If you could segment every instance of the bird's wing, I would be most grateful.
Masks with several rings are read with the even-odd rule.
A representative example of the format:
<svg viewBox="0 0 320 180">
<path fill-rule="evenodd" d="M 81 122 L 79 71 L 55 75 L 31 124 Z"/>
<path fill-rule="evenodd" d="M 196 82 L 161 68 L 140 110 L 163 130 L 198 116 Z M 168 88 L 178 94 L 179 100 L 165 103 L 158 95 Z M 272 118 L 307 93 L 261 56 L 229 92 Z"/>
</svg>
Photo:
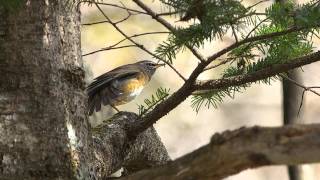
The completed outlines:
<svg viewBox="0 0 320 180">
<path fill-rule="evenodd" d="M 91 97 L 95 95 L 95 94 L 105 87 L 109 85 L 112 80 L 117 79 L 119 80 L 123 78 L 134 77 L 138 76 L 141 71 L 137 68 L 130 64 L 128 65 L 122 66 L 103 74 L 94 79 L 94 80 L 87 88 L 87 92 L 90 98 Z"/>
</svg>

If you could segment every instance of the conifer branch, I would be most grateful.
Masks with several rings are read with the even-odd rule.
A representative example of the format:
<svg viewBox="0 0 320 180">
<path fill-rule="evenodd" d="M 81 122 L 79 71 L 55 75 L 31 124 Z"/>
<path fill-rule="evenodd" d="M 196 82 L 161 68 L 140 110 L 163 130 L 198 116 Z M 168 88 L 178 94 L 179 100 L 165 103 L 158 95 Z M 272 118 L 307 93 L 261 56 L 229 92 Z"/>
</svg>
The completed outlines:
<svg viewBox="0 0 320 180">
<path fill-rule="evenodd" d="M 193 73 L 181 88 L 179 89 L 164 101 L 156 106 L 153 110 L 145 115 L 140 123 L 135 124 L 130 133 L 134 136 L 145 130 L 166 114 L 176 107 L 195 91 L 200 90 L 206 90 L 221 89 L 233 86 L 238 86 L 243 85 L 247 83 L 253 82 L 274 76 L 280 73 L 286 72 L 292 69 L 315 62 L 320 61 L 320 51 L 308 55 L 286 61 L 287 62 L 283 64 L 271 65 L 260 70 L 256 72 L 249 74 L 241 75 L 233 77 L 219 79 L 215 80 L 201 81 L 194 82 L 196 78 L 196 73 L 201 73 L 200 68 L 205 67 L 199 64 L 198 71 L 195 70 Z"/>
<path fill-rule="evenodd" d="M 218 89 L 245 84 L 248 83 L 253 82 L 264 79 L 268 77 L 271 77 L 283 72 L 286 72 L 292 69 L 309 64 L 315 62 L 320 61 L 320 51 L 311 54 L 286 61 L 286 63 L 280 64 L 274 64 L 264 68 L 256 72 L 254 72 L 250 74 L 241 75 L 233 77 L 225 78 L 214 80 L 203 81 L 199 81 L 195 83 L 194 88 L 196 90 L 203 90 Z"/>
</svg>

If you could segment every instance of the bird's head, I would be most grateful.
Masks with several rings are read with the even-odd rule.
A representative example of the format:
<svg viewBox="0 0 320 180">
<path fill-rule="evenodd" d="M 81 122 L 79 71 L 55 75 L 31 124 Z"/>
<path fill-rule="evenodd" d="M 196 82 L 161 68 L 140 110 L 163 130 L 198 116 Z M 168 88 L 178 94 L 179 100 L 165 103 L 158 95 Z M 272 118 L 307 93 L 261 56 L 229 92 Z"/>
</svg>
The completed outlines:
<svg viewBox="0 0 320 180">
<path fill-rule="evenodd" d="M 142 60 L 144 61 L 140 61 L 136 63 L 150 76 L 152 76 L 158 67 L 164 66 L 166 64 L 156 63 L 152 61 L 146 60 Z"/>
</svg>

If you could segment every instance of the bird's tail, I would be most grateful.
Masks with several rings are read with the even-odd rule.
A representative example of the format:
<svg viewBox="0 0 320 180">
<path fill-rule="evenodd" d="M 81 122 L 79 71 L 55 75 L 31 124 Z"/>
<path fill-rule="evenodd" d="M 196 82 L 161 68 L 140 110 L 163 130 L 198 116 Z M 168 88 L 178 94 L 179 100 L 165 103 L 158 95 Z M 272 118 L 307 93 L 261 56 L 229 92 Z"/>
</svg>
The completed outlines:
<svg viewBox="0 0 320 180">
<path fill-rule="evenodd" d="M 106 88 L 98 92 L 94 93 L 88 93 L 88 114 L 91 115 L 93 114 L 94 110 L 97 112 L 101 110 L 101 108 L 102 104 L 106 106 L 107 105 L 111 105 L 111 100 L 109 99 L 116 99 L 116 95 L 113 91 L 108 88 Z"/>
<path fill-rule="evenodd" d="M 90 117 L 93 113 L 95 109 L 95 111 L 100 111 L 101 109 L 101 98 L 99 93 L 92 95 L 88 97 L 88 113 Z"/>
</svg>

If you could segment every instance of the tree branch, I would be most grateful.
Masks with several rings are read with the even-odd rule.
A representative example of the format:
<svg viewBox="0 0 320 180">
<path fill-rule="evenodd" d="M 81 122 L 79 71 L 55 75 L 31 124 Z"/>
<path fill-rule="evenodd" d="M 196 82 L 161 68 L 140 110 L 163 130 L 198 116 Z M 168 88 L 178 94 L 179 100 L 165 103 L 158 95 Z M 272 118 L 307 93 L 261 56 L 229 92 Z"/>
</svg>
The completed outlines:
<svg viewBox="0 0 320 180">
<path fill-rule="evenodd" d="M 150 112 L 143 117 L 142 121 L 136 123 L 132 129 L 128 132 L 134 135 L 138 134 L 154 124 L 155 122 L 176 107 L 188 97 L 193 91 L 200 90 L 205 90 L 227 88 L 225 87 L 235 86 L 264 79 L 295 68 L 318 61 L 320 61 L 320 51 L 308 55 L 293 59 L 287 61 L 288 63 L 272 65 L 254 73 L 238 76 L 233 77 L 214 80 L 202 81 L 194 82 L 197 76 L 206 65 L 200 63 L 189 78 L 181 88 L 170 96 L 167 100 L 159 104 Z"/>
<path fill-rule="evenodd" d="M 298 87 L 302 88 L 303 89 L 301 97 L 300 104 L 299 106 L 297 115 L 299 115 L 303 104 L 303 100 L 304 98 L 305 92 L 309 91 L 318 96 L 320 96 L 320 93 L 312 89 L 320 89 L 320 86 L 315 86 L 307 87 L 301 84 L 293 79 L 291 79 L 291 78 L 284 75 L 280 75 L 283 79 L 283 81 L 286 80 L 295 85 Z"/>
<path fill-rule="evenodd" d="M 155 130 L 152 126 L 140 134 L 135 138 L 129 136 L 127 132 L 129 128 L 139 120 L 139 118 L 137 114 L 126 112 L 120 112 L 102 124 L 92 130 L 93 138 L 93 145 L 92 143 L 94 158 L 93 162 L 90 166 L 92 169 L 94 175 L 99 179 L 106 179 L 111 174 L 120 168 L 123 167 L 130 173 L 157 165 L 165 164 L 170 158 L 165 148 Z"/>
<path fill-rule="evenodd" d="M 90 52 L 82 55 L 83 57 L 94 54 L 99 52 L 111 50 L 126 48 L 133 47 L 138 47 L 135 45 L 130 45 L 118 46 L 116 47 L 112 45 L 113 46 L 105 47 L 107 48 L 102 48 L 102 49 Z"/>
<path fill-rule="evenodd" d="M 145 4 L 142 1 L 138 0 L 133 0 L 139 7 L 146 11 L 148 15 L 149 15 L 154 19 L 164 26 L 165 27 L 172 32 L 175 32 L 175 28 L 168 22 L 164 19 L 162 18 L 150 8 Z M 196 49 L 191 46 L 187 45 L 187 47 L 200 62 L 204 62 L 205 60 L 205 59 Z"/>
<path fill-rule="evenodd" d="M 104 48 L 102 48 L 99 50 L 93 51 L 89 53 L 84 54 L 81 56 L 85 56 L 93 54 L 98 52 L 111 50 L 116 49 L 118 49 L 128 47 L 133 47 L 131 46 L 138 47 L 135 45 L 131 45 L 116 47 L 117 46 L 123 42 L 129 39 L 125 38 L 123 38 L 123 39 L 112 45 Z M 155 32 L 149 32 L 137 34 L 131 35 L 133 36 L 128 36 L 128 38 L 132 38 L 148 35 L 161 34 L 165 34 L 170 32 L 162 31 L 157 31 Z M 108 21 L 104 21 L 109 23 L 111 22 Z"/>
<path fill-rule="evenodd" d="M 220 88 L 216 86 L 232 86 L 231 82 L 235 82 L 234 86 L 235 85 L 241 84 L 241 81 L 235 79 L 225 79 L 208 81 L 204 83 L 202 82 L 200 86 L 195 82 L 197 78 L 211 62 L 234 49 L 244 44 L 257 41 L 268 39 L 276 37 L 303 30 L 307 28 L 313 28 L 311 27 L 298 27 L 300 28 L 293 27 L 293 28 L 278 32 L 257 36 L 247 38 L 233 44 L 214 54 L 210 56 L 205 60 L 201 61 L 191 74 L 187 80 L 170 64 L 165 61 L 185 82 L 181 88 L 174 93 L 166 100 L 159 104 L 150 112 L 145 115 L 140 123 L 135 124 L 135 128 L 130 129 L 130 133 L 134 136 L 145 130 L 153 124 L 162 117 L 168 113 L 186 99 L 194 90 L 201 89 L 205 89 L 205 86 L 208 86 L 207 89 L 216 88 Z M 155 19 L 166 27 L 171 31 L 176 30 L 169 23 L 162 18 L 157 16 L 151 9 L 139 0 L 133 0 L 133 1 Z M 160 60 L 157 56 L 148 50 L 143 46 L 134 41 L 125 34 L 116 24 L 111 21 L 101 9 L 97 3 L 96 5 L 97 7 L 107 20 L 126 38 L 136 45 L 141 49 Z M 243 82 L 247 81 L 250 82 L 254 81 L 255 77 L 249 75 L 244 77 L 245 78 Z M 258 74 L 262 77 L 267 78 L 262 74 Z M 286 67 L 287 70 L 294 68 Z M 218 84 L 213 86 L 211 83 Z M 304 62 L 307 64 L 313 62 Z M 201 60 L 204 57 L 200 56 Z M 305 64 L 303 62 L 300 66 Z M 280 70 L 276 69 L 278 71 Z"/>
<path fill-rule="evenodd" d="M 128 8 L 124 6 L 122 6 L 115 4 L 100 2 L 95 2 L 96 4 L 101 5 L 109 6 L 114 7 L 128 11 L 133 12 L 140 14 L 148 14 L 146 13 L 145 12 L 134 9 Z M 94 2 L 90 1 L 82 1 L 79 3 L 90 3 L 90 4 Z"/>
<path fill-rule="evenodd" d="M 253 82 L 264 79 L 268 77 L 271 77 L 278 74 L 301 66 L 315 62 L 320 60 L 320 51 L 308 55 L 290 60 L 286 61 L 288 62 L 283 64 L 278 64 L 272 65 L 261 70 L 257 71 L 253 73 L 242 75 L 237 76 L 228 78 L 224 78 L 215 80 L 201 81 L 196 82 L 194 88 L 196 90 L 206 90 L 215 89 L 228 88 L 226 87 L 241 85 L 247 83 Z"/>
<path fill-rule="evenodd" d="M 236 42 L 229 46 L 214 54 L 208 57 L 206 63 L 207 65 L 211 63 L 211 62 L 225 54 L 238 47 L 239 47 L 244 44 L 253 42 L 258 41 L 269 39 L 276 37 L 282 36 L 287 34 L 300 31 L 312 27 L 300 27 L 298 28 L 294 27 L 289 29 L 281 31 L 258 36 L 248 37 L 238 42 Z"/>
<path fill-rule="evenodd" d="M 176 107 L 188 97 L 192 92 L 196 90 L 215 89 L 232 86 L 255 81 L 266 78 L 291 69 L 307 64 L 314 62 L 319 60 L 320 53 L 319 52 L 306 56 L 287 61 L 291 63 L 276 65 L 272 66 L 251 74 L 229 78 L 216 80 L 212 80 L 203 82 L 196 82 L 197 78 L 211 62 L 223 55 L 240 46 L 247 43 L 268 39 L 288 34 L 289 33 L 300 31 L 307 28 L 306 27 L 296 28 L 295 27 L 290 29 L 278 32 L 252 37 L 247 38 L 233 44 L 207 58 L 205 61 L 201 61 L 180 89 L 179 89 L 174 93 L 166 100 L 158 105 L 150 112 L 145 115 L 140 122 L 133 125 L 135 126 L 128 131 L 131 136 L 135 136 L 144 131 L 154 123 L 169 112 Z M 149 14 L 158 21 L 169 29 L 174 31 L 174 28 L 170 24 L 160 17 L 157 17 L 155 13 L 148 7 L 139 0 L 132 0 L 136 3 Z M 138 44 L 130 38 L 123 32 L 117 26 L 117 25 L 111 22 L 111 23 L 116 29 L 133 43 L 137 45 L 138 47 L 152 55 L 153 53 L 144 48 L 142 45 Z M 96 5 L 109 22 L 110 20 L 99 7 L 97 3 Z"/>
<path fill-rule="evenodd" d="M 188 179 L 205 179 L 218 180 L 240 172 L 246 169 L 259 167 L 267 165 L 284 165 L 282 164 L 293 165 L 307 163 L 314 163 L 320 161 L 319 151 L 320 145 L 320 124 L 314 124 L 310 125 L 293 125 L 282 127 L 270 128 L 262 127 L 242 128 L 232 131 L 226 131 L 221 134 L 216 134 L 211 138 L 211 142 L 207 145 L 168 164 L 150 169 L 143 170 L 121 179 L 129 179 L 131 180 L 140 179 L 169 179 L 181 180 Z"/>
</svg>

